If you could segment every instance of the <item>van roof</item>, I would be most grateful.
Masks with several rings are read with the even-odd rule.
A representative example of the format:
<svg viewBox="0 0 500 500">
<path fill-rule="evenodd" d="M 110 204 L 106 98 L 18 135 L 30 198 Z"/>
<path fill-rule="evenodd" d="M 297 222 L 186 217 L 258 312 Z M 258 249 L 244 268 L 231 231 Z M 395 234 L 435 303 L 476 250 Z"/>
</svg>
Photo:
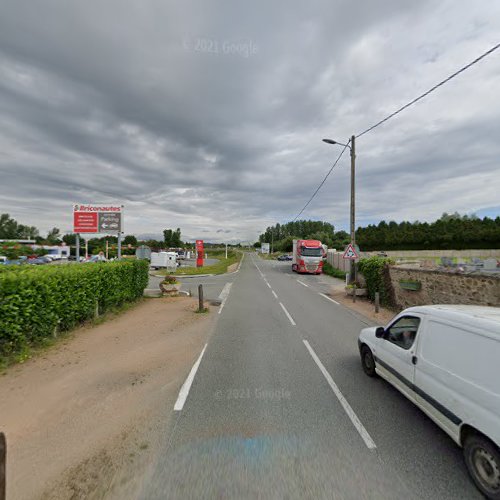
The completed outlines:
<svg viewBox="0 0 500 500">
<path fill-rule="evenodd" d="M 438 317 L 453 319 L 466 323 L 477 325 L 478 321 L 489 323 L 495 332 L 500 333 L 500 307 L 469 305 L 440 304 L 438 305 L 430 305 L 409 307 L 406 311 L 432 315 Z"/>
</svg>

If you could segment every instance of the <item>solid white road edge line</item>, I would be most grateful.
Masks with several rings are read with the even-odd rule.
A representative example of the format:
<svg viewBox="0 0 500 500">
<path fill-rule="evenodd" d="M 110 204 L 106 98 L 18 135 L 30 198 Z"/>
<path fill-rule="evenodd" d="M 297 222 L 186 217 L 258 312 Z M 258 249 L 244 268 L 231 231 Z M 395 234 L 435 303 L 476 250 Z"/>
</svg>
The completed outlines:
<svg viewBox="0 0 500 500">
<path fill-rule="evenodd" d="M 204 353 L 206 349 L 208 344 L 205 345 L 199 357 L 193 366 L 186 380 L 181 388 L 176 402 L 174 406 L 174 411 L 180 411 L 182 410 L 190 390 L 190 389 Z"/>
<path fill-rule="evenodd" d="M 221 312 L 226 302 L 229 295 L 232 284 L 233 283 L 226 283 L 224 287 L 219 296 L 219 300 L 223 301 L 222 302 L 220 307 L 217 314 L 221 314 Z"/>
<path fill-rule="evenodd" d="M 354 426 L 369 449 L 375 449 L 377 446 L 353 410 L 328 372 L 325 368 L 307 340 L 303 339 L 303 342 L 325 378 L 341 404 Z"/>
<path fill-rule="evenodd" d="M 308 287 L 310 286 L 297 279 L 296 281 L 302 285 L 306 287 Z"/>
<path fill-rule="evenodd" d="M 266 281 L 267 286 L 271 289 L 272 289 L 271 285 Z"/>
<path fill-rule="evenodd" d="M 338 302 L 333 299 L 322 293 L 319 293 L 319 295 L 320 295 L 326 299 L 336 304 L 336 305 L 340 305 L 339 302 Z"/>
<path fill-rule="evenodd" d="M 284 305 L 280 302 L 280 305 L 283 310 L 287 316 L 293 326 L 296 326 L 296 324 L 292 317 L 287 310 Z"/>
<path fill-rule="evenodd" d="M 245 256 L 245 255 L 244 253 L 241 259 L 238 267 L 236 271 L 237 272 L 239 272 Z"/>
<path fill-rule="evenodd" d="M 278 298 L 278 297 L 274 290 L 272 290 L 272 293 L 277 300 Z"/>
</svg>

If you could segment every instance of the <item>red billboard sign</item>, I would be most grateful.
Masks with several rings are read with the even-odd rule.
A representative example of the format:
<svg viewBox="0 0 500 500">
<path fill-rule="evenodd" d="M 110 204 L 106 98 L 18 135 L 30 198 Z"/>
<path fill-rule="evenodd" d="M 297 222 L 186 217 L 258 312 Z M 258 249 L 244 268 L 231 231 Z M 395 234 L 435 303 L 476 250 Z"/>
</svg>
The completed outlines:
<svg viewBox="0 0 500 500">
<path fill-rule="evenodd" d="M 197 259 L 196 263 L 197 267 L 203 267 L 204 249 L 204 244 L 203 240 L 196 240 L 196 251 Z"/>
<path fill-rule="evenodd" d="M 94 213 L 78 212 L 74 211 L 74 233 L 98 233 L 98 213 Z"/>
<path fill-rule="evenodd" d="M 73 228 L 74 233 L 118 233 L 123 232 L 122 216 L 123 212 L 123 205 L 101 205 L 75 204 L 73 207 Z"/>
</svg>

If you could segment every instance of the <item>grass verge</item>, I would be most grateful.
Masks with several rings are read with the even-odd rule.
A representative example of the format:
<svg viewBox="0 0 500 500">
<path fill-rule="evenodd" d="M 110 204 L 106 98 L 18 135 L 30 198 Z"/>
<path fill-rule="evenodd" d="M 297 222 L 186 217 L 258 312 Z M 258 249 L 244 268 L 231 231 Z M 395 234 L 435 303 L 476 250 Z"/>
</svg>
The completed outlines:
<svg viewBox="0 0 500 500">
<path fill-rule="evenodd" d="M 227 273 L 228 267 L 239 262 L 243 256 L 243 252 L 236 252 L 232 251 L 228 252 L 228 259 L 225 258 L 225 251 L 221 251 L 219 252 L 209 252 L 208 257 L 210 258 L 219 259 L 219 263 L 198 268 L 192 267 L 179 268 L 176 272 L 170 272 L 166 270 L 161 270 L 155 271 L 155 274 L 162 275 L 170 275 L 182 277 L 183 276 L 190 276 L 204 274 L 222 274 Z"/>
</svg>

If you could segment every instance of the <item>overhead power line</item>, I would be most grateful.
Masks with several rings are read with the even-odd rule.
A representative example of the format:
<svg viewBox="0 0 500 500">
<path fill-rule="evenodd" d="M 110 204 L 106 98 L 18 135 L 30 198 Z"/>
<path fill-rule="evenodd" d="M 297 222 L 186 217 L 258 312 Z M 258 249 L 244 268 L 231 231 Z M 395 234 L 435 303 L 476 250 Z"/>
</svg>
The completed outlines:
<svg viewBox="0 0 500 500">
<path fill-rule="evenodd" d="M 295 222 L 298 218 L 304 211 L 319 191 L 331 173 L 340 160 L 343 154 L 349 145 L 350 141 L 351 140 L 349 140 L 342 150 L 334 163 L 315 191 L 311 197 L 301 210 L 293 220 Z"/>
<path fill-rule="evenodd" d="M 457 76 L 477 63 L 481 60 L 489 55 L 499 48 L 500 48 L 500 43 L 499 43 L 460 69 L 419 96 L 386 117 L 365 130 L 355 137 L 358 138 L 373 130 L 401 112 L 425 97 L 437 89 Z"/>
<path fill-rule="evenodd" d="M 477 63 L 481 60 L 500 48 L 500 43 L 491 48 L 487 51 L 440 82 L 419 96 L 403 106 L 383 119 L 376 123 L 354 137 L 358 138 L 366 134 L 376 128 L 422 99 L 457 76 Z M 334 163 L 311 197 L 294 219 L 295 222 L 304 211 L 314 198 L 324 184 L 327 179 L 347 148 L 350 142 L 350 140 L 343 149 Z"/>
</svg>

